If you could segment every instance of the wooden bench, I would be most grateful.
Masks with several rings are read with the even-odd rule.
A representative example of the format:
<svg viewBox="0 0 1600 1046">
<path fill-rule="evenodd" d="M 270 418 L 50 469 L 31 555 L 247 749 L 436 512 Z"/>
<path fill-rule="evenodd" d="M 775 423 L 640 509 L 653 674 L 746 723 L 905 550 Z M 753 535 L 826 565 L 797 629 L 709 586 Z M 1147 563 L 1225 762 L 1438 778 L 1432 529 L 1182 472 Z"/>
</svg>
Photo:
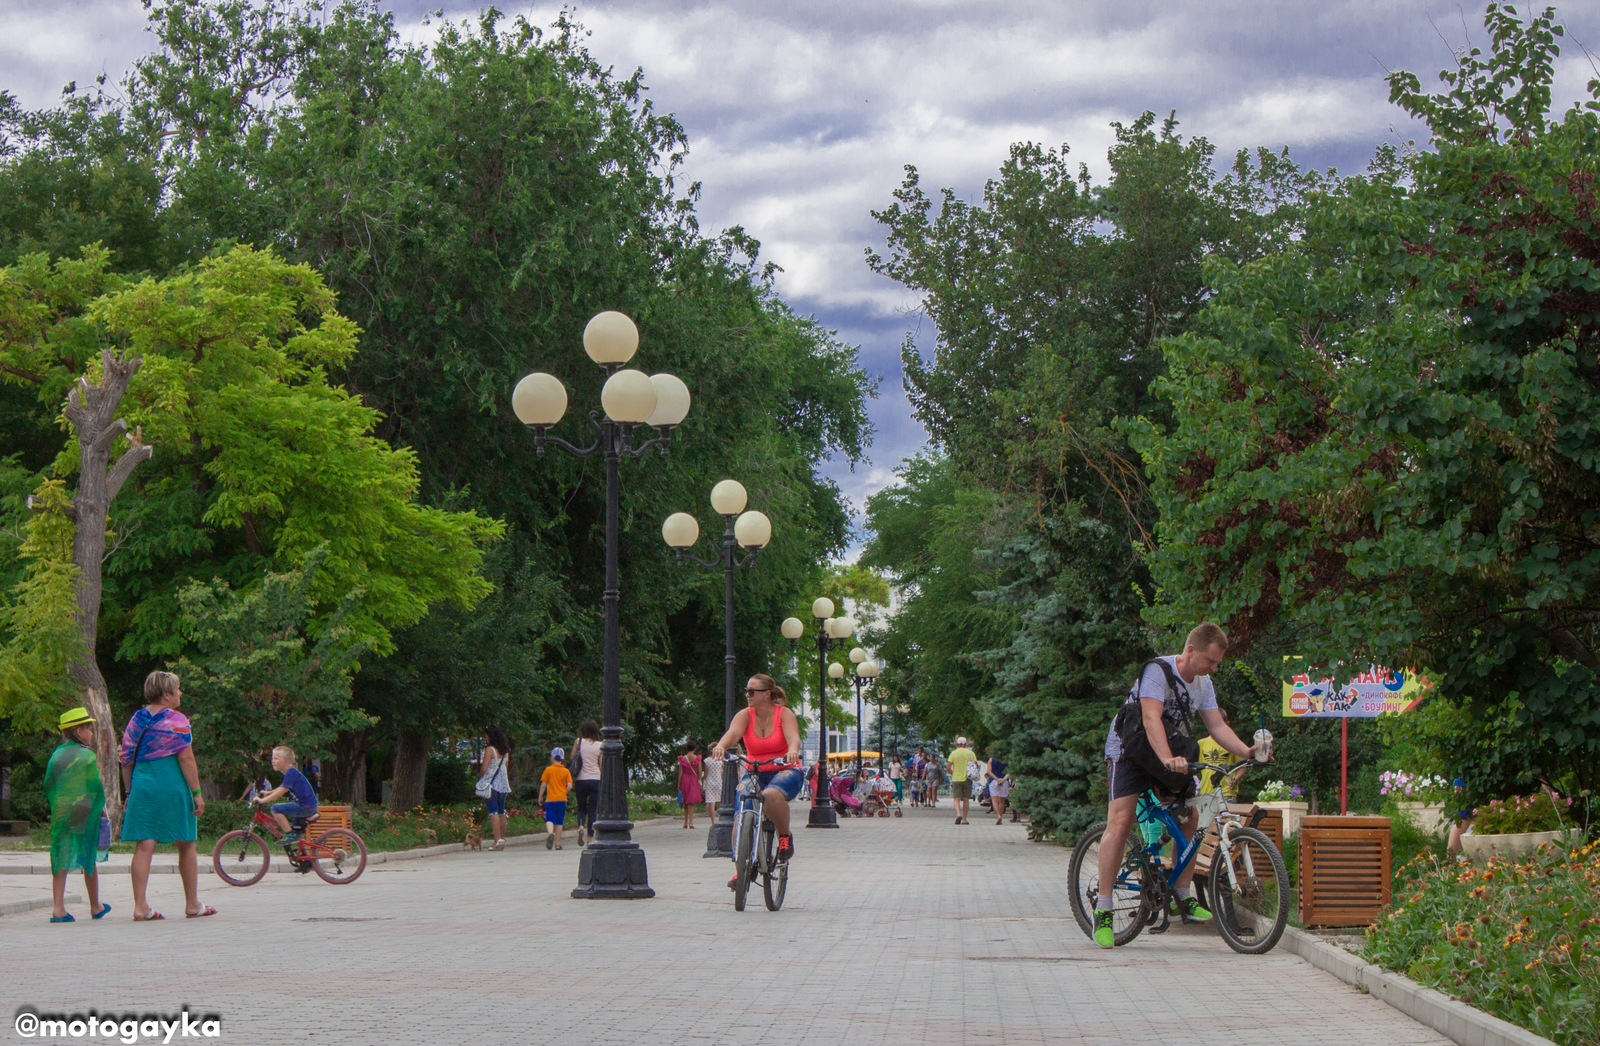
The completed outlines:
<svg viewBox="0 0 1600 1046">
<path fill-rule="evenodd" d="M 1282 811 L 1258 808 L 1253 804 L 1228 803 L 1227 811 L 1241 816 L 1245 825 L 1255 827 L 1266 835 L 1281 854 L 1283 821 Z M 1215 831 L 1208 827 L 1205 832 L 1195 858 L 1196 878 L 1209 877 L 1213 858 L 1218 841 Z M 1261 878 L 1273 878 L 1273 873 L 1270 867 L 1266 869 L 1256 869 Z"/>
<path fill-rule="evenodd" d="M 332 829 L 345 829 L 353 832 L 352 809 L 350 805 L 320 805 L 317 819 L 307 824 L 307 839 L 313 843 L 320 843 L 321 837 Z"/>
</svg>

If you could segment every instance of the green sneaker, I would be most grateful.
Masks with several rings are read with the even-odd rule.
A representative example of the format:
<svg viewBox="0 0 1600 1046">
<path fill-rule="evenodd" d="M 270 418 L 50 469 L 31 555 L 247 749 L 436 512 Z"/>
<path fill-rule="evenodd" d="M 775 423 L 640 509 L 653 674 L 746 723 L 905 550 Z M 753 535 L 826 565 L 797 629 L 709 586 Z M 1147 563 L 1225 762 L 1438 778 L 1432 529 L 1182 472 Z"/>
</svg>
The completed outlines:
<svg viewBox="0 0 1600 1046">
<path fill-rule="evenodd" d="M 1113 912 L 1109 910 L 1101 910 L 1097 909 L 1095 913 L 1095 927 L 1093 938 L 1096 944 L 1104 948 L 1112 948 L 1114 945 Z"/>
<path fill-rule="evenodd" d="M 1212 913 L 1201 905 L 1194 897 L 1179 898 L 1179 912 L 1188 920 L 1194 922 L 1207 922 L 1213 918 Z"/>
</svg>

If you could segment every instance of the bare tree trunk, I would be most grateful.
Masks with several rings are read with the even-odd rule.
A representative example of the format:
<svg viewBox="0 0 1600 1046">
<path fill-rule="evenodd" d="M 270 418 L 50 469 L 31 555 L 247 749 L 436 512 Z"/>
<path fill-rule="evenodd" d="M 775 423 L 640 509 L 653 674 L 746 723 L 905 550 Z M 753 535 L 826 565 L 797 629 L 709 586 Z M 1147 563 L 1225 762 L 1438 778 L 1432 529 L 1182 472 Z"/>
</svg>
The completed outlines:
<svg viewBox="0 0 1600 1046">
<path fill-rule="evenodd" d="M 127 424 L 114 416 L 133 374 L 142 364 L 142 359 L 121 360 L 108 348 L 102 352 L 102 372 L 99 384 L 92 385 L 81 377 L 68 396 L 65 413 L 80 442 L 80 475 L 72 506 L 76 524 L 73 555 L 78 572 L 75 621 L 81 641 L 80 656 L 69 665 L 69 677 L 83 695 L 84 706 L 96 721 L 95 749 L 107 797 L 106 812 L 118 834 L 123 809 L 115 725 L 112 721 L 106 686 L 96 662 L 97 623 L 102 593 L 102 571 L 109 506 L 133 471 L 153 454 L 153 447 L 142 443 L 138 431 L 127 437 L 130 444 L 112 467 L 109 463 L 115 440 L 127 431 Z"/>
<path fill-rule="evenodd" d="M 353 805 L 366 803 L 366 747 L 371 733 L 366 729 L 339 734 L 331 747 L 333 755 L 326 765 L 323 776 L 324 790 L 332 797 Z"/>
<path fill-rule="evenodd" d="M 400 813 L 422 805 L 424 797 L 428 736 L 408 731 L 398 731 L 394 745 L 394 764 L 390 812 Z"/>
</svg>

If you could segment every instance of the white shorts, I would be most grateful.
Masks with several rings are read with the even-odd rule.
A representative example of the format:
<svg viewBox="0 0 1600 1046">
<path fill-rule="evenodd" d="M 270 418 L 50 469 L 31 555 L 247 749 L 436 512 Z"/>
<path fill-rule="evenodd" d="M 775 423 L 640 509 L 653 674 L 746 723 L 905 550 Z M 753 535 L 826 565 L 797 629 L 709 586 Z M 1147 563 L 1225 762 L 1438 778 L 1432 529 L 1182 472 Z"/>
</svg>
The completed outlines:
<svg viewBox="0 0 1600 1046">
<path fill-rule="evenodd" d="M 1008 798 L 1011 787 L 1011 782 L 1006 780 L 991 780 L 989 787 L 990 796 L 994 798 Z"/>
</svg>

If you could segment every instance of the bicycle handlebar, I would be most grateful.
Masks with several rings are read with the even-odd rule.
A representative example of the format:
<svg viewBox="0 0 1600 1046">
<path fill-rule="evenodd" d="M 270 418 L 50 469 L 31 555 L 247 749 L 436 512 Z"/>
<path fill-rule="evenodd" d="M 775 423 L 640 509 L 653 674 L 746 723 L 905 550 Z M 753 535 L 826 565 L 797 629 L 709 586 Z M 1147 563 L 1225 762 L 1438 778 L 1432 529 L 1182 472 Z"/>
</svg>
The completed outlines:
<svg viewBox="0 0 1600 1046">
<path fill-rule="evenodd" d="M 744 756 L 730 754 L 725 757 L 726 761 L 737 760 L 743 763 L 752 770 L 758 770 L 762 767 L 770 765 L 790 769 L 794 768 L 784 759 L 752 760 Z"/>
</svg>

